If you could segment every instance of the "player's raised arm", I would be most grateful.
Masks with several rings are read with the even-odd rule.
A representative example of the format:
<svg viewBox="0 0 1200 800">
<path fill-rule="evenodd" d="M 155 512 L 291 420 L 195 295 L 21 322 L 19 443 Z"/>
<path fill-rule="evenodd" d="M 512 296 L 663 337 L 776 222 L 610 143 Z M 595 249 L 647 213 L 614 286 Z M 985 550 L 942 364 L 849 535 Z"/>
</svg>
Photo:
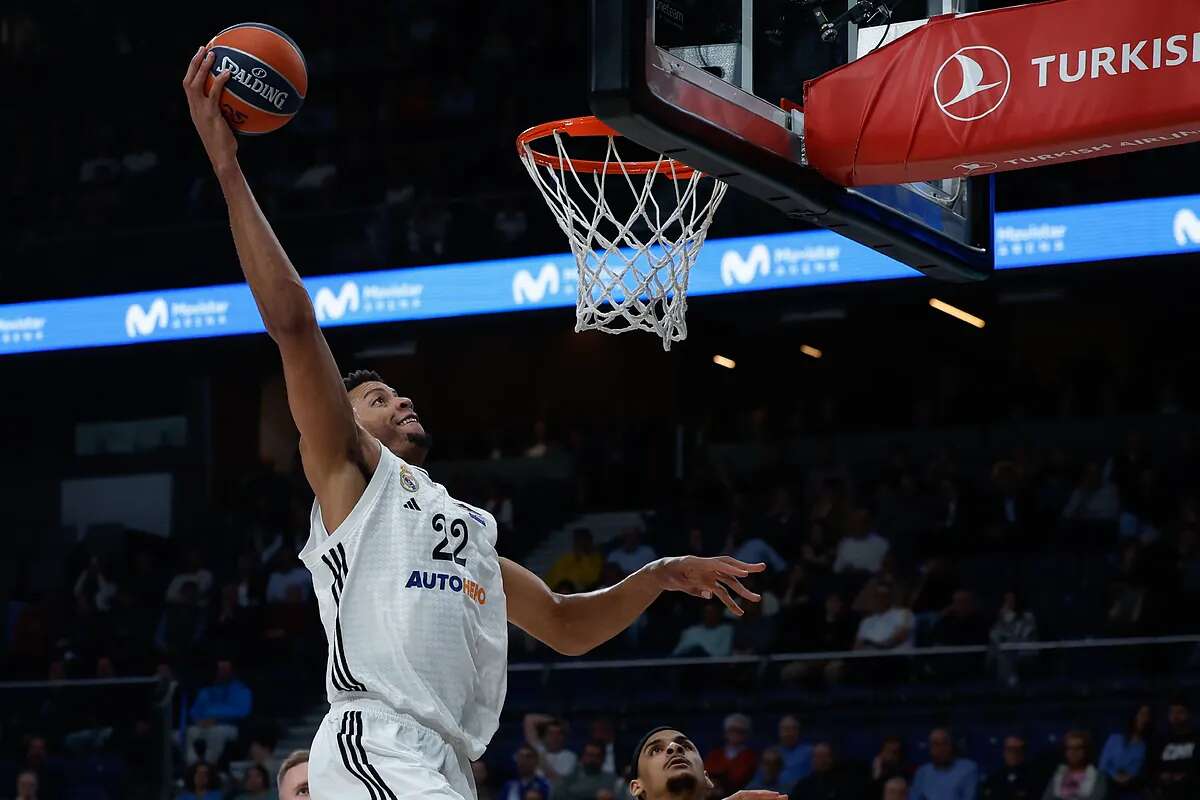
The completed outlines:
<svg viewBox="0 0 1200 800">
<path fill-rule="evenodd" d="M 183 83 L 191 116 L 225 196 L 239 261 L 268 332 L 281 351 L 289 405 L 299 431 L 305 471 L 326 516 L 326 526 L 338 525 L 357 501 L 378 458 L 378 446 L 360 439 L 360 431 L 335 361 L 320 330 L 309 295 L 252 194 L 236 158 L 237 141 L 220 112 L 218 100 L 231 74 L 226 71 L 216 78 L 208 97 L 203 89 L 213 56 L 200 48 L 190 62 Z"/>
<path fill-rule="evenodd" d="M 552 592 L 538 576 L 507 558 L 500 559 L 509 620 L 530 635 L 564 655 L 582 655 L 619 634 L 637 619 L 663 591 L 681 591 L 705 599 L 717 598 L 738 616 L 744 613 L 732 596 L 737 595 L 751 602 L 758 602 L 761 597 L 742 586 L 740 578 L 765 570 L 765 564 L 748 564 L 726 556 L 711 558 L 686 556 L 660 559 L 645 566 L 614 586 L 588 593 L 563 595 Z"/>
</svg>

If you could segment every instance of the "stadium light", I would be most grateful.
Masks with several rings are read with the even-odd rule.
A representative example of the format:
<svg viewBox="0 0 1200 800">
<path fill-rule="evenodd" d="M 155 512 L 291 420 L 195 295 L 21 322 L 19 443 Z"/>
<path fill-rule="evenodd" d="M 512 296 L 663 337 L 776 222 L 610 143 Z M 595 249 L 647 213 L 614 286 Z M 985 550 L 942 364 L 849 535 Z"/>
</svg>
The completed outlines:
<svg viewBox="0 0 1200 800">
<path fill-rule="evenodd" d="M 800 350 L 802 354 L 815 359 L 821 359 L 824 353 L 818 348 L 805 344 L 806 345 L 801 345 Z"/>
<path fill-rule="evenodd" d="M 719 366 L 729 369 L 733 369 L 737 366 L 734 360 L 718 354 L 713 356 L 713 363 Z"/>
<path fill-rule="evenodd" d="M 942 301 L 936 298 L 931 298 L 929 302 L 930 306 L 972 326 L 979 329 L 983 329 L 987 323 L 984 320 L 965 311 Z"/>
</svg>

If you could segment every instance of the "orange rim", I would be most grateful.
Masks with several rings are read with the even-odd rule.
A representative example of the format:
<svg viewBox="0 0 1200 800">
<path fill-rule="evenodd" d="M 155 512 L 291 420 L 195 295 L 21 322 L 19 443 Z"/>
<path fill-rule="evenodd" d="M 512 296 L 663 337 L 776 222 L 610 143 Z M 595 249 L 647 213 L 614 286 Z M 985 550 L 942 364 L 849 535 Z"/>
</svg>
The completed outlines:
<svg viewBox="0 0 1200 800">
<path fill-rule="evenodd" d="M 543 153 L 533 149 L 532 144 L 560 132 L 572 137 L 622 137 L 620 133 L 594 116 L 586 116 L 548 122 L 529 128 L 518 136 L 516 142 L 518 153 L 523 157 L 527 154 L 539 165 L 565 171 L 568 164 L 577 172 L 616 174 L 643 174 L 656 173 L 678 180 L 687 180 L 695 174 L 695 170 L 680 162 L 667 158 L 660 161 L 610 162 L 568 158 Z"/>
</svg>

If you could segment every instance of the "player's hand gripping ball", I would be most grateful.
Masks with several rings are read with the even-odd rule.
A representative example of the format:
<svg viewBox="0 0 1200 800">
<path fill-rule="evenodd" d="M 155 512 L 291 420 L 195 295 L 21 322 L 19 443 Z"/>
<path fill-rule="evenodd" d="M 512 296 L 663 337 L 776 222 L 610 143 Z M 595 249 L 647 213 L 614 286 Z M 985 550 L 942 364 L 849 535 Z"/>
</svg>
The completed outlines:
<svg viewBox="0 0 1200 800">
<path fill-rule="evenodd" d="M 244 134 L 262 134 L 278 129 L 292 119 L 303 103 L 308 87 L 306 64 L 300 49 L 292 39 L 279 29 L 260 23 L 242 23 L 225 29 L 216 35 L 204 48 L 213 53 L 205 85 L 205 95 L 211 91 L 214 79 L 224 71 L 229 71 L 231 76 L 219 101 L 221 112 L 233 129 Z"/>
</svg>

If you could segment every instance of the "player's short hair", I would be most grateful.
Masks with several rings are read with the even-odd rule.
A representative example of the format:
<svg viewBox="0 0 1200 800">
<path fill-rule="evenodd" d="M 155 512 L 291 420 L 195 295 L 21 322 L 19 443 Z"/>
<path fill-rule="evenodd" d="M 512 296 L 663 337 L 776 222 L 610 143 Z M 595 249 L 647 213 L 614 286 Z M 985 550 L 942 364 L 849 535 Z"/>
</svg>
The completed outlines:
<svg viewBox="0 0 1200 800">
<path fill-rule="evenodd" d="M 359 369 L 350 372 L 342 379 L 347 392 L 351 391 L 355 388 L 365 383 L 373 381 L 383 383 L 385 382 L 380 374 L 372 370 Z"/>
<path fill-rule="evenodd" d="M 308 750 L 297 750 L 290 753 L 280 766 L 277 775 L 277 789 L 281 791 L 283 778 L 292 768 L 301 764 L 308 763 L 310 754 Z"/>
</svg>

